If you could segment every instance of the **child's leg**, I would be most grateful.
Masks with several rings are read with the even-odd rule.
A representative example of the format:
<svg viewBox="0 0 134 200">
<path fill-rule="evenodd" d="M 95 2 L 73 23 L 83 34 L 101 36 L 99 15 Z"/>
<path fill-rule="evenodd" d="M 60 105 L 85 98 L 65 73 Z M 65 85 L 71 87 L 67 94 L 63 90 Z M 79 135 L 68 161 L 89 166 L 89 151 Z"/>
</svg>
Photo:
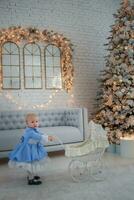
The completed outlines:
<svg viewBox="0 0 134 200">
<path fill-rule="evenodd" d="M 39 180 L 40 179 L 40 175 L 39 177 L 36 167 L 33 171 L 34 177 L 34 179 Z"/>
<path fill-rule="evenodd" d="M 27 178 L 30 180 L 34 178 L 34 176 L 32 172 L 31 171 L 27 171 Z"/>
<path fill-rule="evenodd" d="M 38 185 L 42 183 L 39 179 L 41 177 L 37 176 L 36 175 L 36 174 L 33 168 L 33 166 L 31 166 L 31 171 L 27 171 L 28 174 L 27 179 L 28 181 L 28 185 Z"/>
</svg>

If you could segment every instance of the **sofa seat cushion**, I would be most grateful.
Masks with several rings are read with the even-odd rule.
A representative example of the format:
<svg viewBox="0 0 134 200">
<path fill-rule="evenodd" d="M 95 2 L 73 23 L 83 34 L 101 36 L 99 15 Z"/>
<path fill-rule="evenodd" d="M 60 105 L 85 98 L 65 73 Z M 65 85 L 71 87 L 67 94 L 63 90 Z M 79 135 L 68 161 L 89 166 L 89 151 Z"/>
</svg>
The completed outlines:
<svg viewBox="0 0 134 200">
<path fill-rule="evenodd" d="M 44 127 L 40 128 L 40 130 L 41 132 L 46 134 L 49 135 L 53 135 L 57 137 L 56 141 L 50 142 L 45 146 L 49 145 L 53 145 L 61 143 L 60 142 L 60 141 L 64 143 L 64 144 L 68 143 L 79 142 L 83 140 L 83 135 L 81 134 L 79 129 L 75 127 L 69 126 L 58 126 L 54 127 L 46 127 L 42 128 Z M 58 142 L 58 137 L 61 140 L 59 141 Z"/>
</svg>

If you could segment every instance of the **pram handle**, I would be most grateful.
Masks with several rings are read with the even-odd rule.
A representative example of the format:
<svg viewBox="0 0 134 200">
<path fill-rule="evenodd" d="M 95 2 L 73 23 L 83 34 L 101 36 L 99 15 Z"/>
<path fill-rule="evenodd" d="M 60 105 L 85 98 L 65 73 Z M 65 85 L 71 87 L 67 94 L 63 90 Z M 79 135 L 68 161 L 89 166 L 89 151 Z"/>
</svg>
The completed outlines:
<svg viewBox="0 0 134 200">
<path fill-rule="evenodd" d="M 58 146 L 59 145 L 61 145 L 62 148 L 65 149 L 65 147 L 61 139 L 57 136 L 53 135 L 54 139 L 55 138 L 54 142 L 55 140 L 59 142 Z M 53 142 L 52 140 L 51 143 Z"/>
</svg>

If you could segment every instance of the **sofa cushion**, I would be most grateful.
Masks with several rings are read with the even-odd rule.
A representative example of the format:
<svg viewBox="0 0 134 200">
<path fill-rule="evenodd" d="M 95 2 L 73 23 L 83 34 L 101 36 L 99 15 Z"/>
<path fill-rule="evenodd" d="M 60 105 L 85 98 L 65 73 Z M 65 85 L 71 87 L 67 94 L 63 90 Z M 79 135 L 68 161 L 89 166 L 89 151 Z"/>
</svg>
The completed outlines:
<svg viewBox="0 0 134 200">
<path fill-rule="evenodd" d="M 65 143 L 69 143 L 78 142 L 83 140 L 83 135 L 81 134 L 79 129 L 75 127 L 67 126 L 60 126 L 58 127 L 48 127 L 40 128 L 40 130 L 42 133 L 46 133 L 48 135 L 53 135 L 57 137 L 56 141 L 52 142 L 50 142 L 46 145 L 50 145 L 59 144 L 60 142 L 61 140 L 61 142 Z M 57 139 L 60 139 L 60 141 L 59 140 Z"/>
</svg>

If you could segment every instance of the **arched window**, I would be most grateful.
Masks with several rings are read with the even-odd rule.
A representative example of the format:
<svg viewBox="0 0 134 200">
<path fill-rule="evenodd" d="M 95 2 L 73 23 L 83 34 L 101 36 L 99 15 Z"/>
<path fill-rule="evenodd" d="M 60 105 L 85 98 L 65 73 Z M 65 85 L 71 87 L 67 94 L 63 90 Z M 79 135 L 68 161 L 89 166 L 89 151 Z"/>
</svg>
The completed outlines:
<svg viewBox="0 0 134 200">
<path fill-rule="evenodd" d="M 5 89 L 20 89 L 20 54 L 18 46 L 15 43 L 11 42 L 7 42 L 2 45 L 1 63 L 2 67 L 2 88 Z"/>
<path fill-rule="evenodd" d="M 38 89 L 42 88 L 42 80 L 41 63 L 41 52 L 40 48 L 37 44 L 33 43 L 29 43 L 24 46 L 24 87 L 27 89 Z"/>
<path fill-rule="evenodd" d="M 62 88 L 61 70 L 61 53 L 59 48 L 54 45 L 51 45 L 51 44 L 47 46 L 45 50 L 45 74 L 46 88 L 49 89 L 58 89 Z"/>
</svg>

